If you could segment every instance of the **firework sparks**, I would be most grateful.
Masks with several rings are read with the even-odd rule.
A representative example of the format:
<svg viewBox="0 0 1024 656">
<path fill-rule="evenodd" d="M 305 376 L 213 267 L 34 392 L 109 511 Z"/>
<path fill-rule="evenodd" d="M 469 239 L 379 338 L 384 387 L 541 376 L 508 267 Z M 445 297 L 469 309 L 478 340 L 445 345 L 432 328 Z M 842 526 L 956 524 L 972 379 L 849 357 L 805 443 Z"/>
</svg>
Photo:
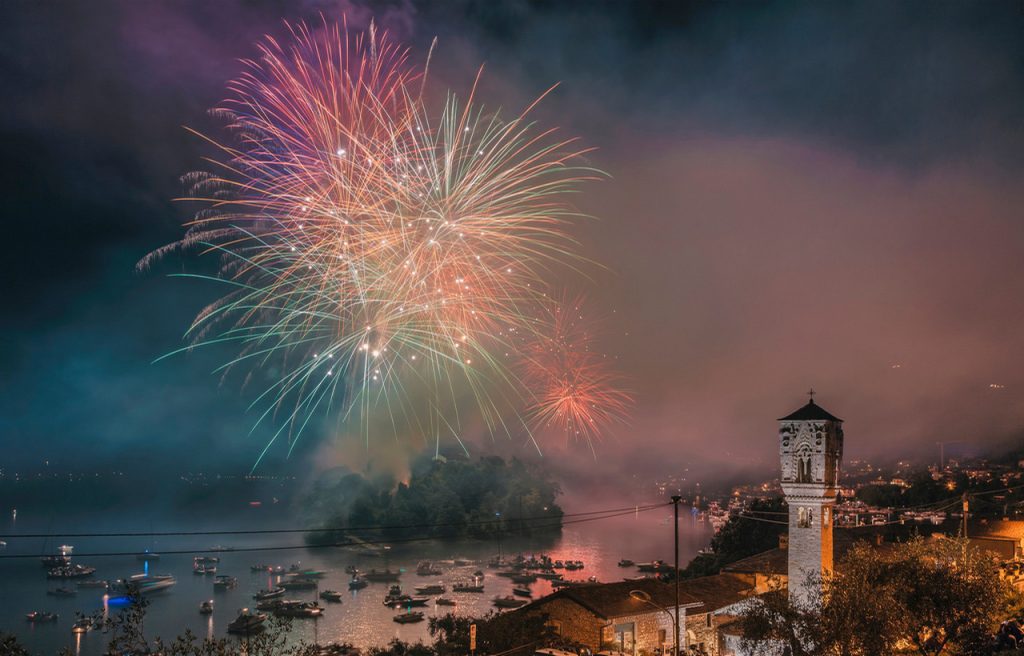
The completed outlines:
<svg viewBox="0 0 1024 656">
<path fill-rule="evenodd" d="M 538 323 L 544 329 L 535 331 L 524 352 L 522 363 L 523 378 L 529 380 L 536 391 L 528 412 L 534 424 L 542 429 L 550 426 L 571 439 L 585 440 L 593 450 L 593 444 L 610 425 L 626 421 L 633 402 L 631 394 L 624 389 L 622 378 L 609 363 L 607 355 L 597 352 L 596 323 L 585 314 L 585 298 L 578 296 L 547 303 Z"/>
<path fill-rule="evenodd" d="M 227 342 L 239 344 L 239 354 L 222 368 L 260 367 L 273 359 L 282 372 L 253 402 L 263 408 L 259 421 L 281 414 L 286 417 L 271 441 L 286 434 L 293 445 L 316 412 L 335 412 L 341 422 L 358 413 L 369 440 L 368 417 L 379 410 L 397 432 L 406 425 L 439 444 L 442 432 L 459 439 L 459 401 L 468 395 L 490 428 L 508 430 L 502 411 L 521 397 L 522 382 L 502 354 L 538 329 L 526 308 L 539 307 L 552 272 L 580 257 L 566 229 L 580 217 L 559 198 L 598 174 L 578 163 L 586 151 L 533 126 L 524 114 L 506 121 L 452 95 L 435 116 L 423 99 L 424 71 L 410 64 L 408 53 L 372 28 L 364 34 L 325 24 L 320 31 L 294 25 L 289 46 L 268 39 L 216 113 L 226 118 L 235 141 L 221 144 L 216 173 L 189 173 L 190 198 L 204 203 L 182 240 L 152 253 L 141 266 L 174 251 L 199 247 L 222 256 L 218 280 L 230 287 L 223 297 L 200 312 L 189 331 L 190 347 Z M 554 415 L 591 435 L 601 422 L 588 401 L 600 400 L 600 386 L 614 382 L 587 356 L 571 362 L 578 378 Z"/>
</svg>

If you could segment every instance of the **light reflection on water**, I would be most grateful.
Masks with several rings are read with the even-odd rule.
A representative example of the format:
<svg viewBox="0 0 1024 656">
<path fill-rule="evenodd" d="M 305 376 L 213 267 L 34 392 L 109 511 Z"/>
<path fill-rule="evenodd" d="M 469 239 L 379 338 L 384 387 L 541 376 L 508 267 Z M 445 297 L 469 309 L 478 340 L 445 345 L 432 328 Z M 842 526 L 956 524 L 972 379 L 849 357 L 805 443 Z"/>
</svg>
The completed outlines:
<svg viewBox="0 0 1024 656">
<path fill-rule="evenodd" d="M 453 543 L 427 542 L 397 545 L 386 558 L 364 558 L 342 550 L 299 550 L 261 553 L 223 552 L 217 573 L 237 576 L 240 584 L 233 590 L 213 592 L 212 577 L 193 575 L 191 555 L 165 555 L 151 566 L 135 561 L 134 557 L 103 557 L 78 560 L 98 567 L 97 576 L 111 581 L 139 571 L 174 574 L 179 582 L 170 591 L 152 596 L 145 625 L 147 636 L 170 639 L 190 629 L 197 635 L 220 638 L 241 608 L 255 606 L 252 596 L 258 589 L 272 587 L 281 577 L 249 570 L 255 563 L 281 564 L 300 563 L 302 567 L 329 571 L 318 588 L 344 591 L 342 604 L 322 602 L 326 612 L 320 620 L 294 620 L 292 636 L 309 641 L 348 641 L 360 646 L 381 645 L 396 637 L 405 640 L 429 640 L 427 622 L 401 625 L 392 621 L 396 612 L 381 603 L 389 585 L 377 582 L 360 591 L 348 591 L 344 567 L 353 564 L 362 569 L 403 568 L 401 584 L 405 591 L 439 580 L 450 589 L 444 596 L 457 600 L 456 608 L 431 606 L 420 609 L 429 617 L 451 612 L 480 616 L 492 610 L 492 598 L 512 594 L 513 583 L 486 567 L 486 561 L 497 552 L 497 543 L 470 541 Z M 617 567 L 618 559 L 628 558 L 638 562 L 660 558 L 671 562 L 673 540 L 670 508 L 566 526 L 557 539 L 502 539 L 504 555 L 545 553 L 557 560 L 584 560 L 584 570 L 565 573 L 566 578 L 598 577 L 602 581 L 616 581 L 638 574 L 636 570 Z M 63 646 L 71 646 L 77 656 L 101 656 L 106 638 L 100 631 L 74 636 L 69 631 L 76 612 L 111 611 L 102 590 L 83 589 L 73 598 L 56 598 L 45 595 L 48 583 L 37 558 L 22 560 L 0 560 L 0 577 L 12 602 L 0 605 L 0 630 L 15 632 L 35 653 L 50 656 Z M 207 538 L 166 537 L 161 544 L 137 545 L 109 539 L 80 539 L 75 542 L 77 552 L 177 549 L 207 549 Z M 709 542 L 711 528 L 680 512 L 680 559 L 684 564 Z M 475 569 L 484 569 L 484 594 L 450 592 L 452 582 L 470 578 Z M 282 543 L 286 538 L 272 536 L 237 536 L 224 544 L 241 548 Z M 59 622 L 34 626 L 24 620 L 24 613 L 35 609 L 59 612 Z M 444 561 L 441 577 L 418 577 L 414 570 L 420 560 Z M 289 591 L 287 598 L 318 600 L 318 590 Z M 531 586 L 534 598 L 552 591 L 549 581 L 540 580 Z M 205 616 L 198 614 L 201 601 L 213 598 L 215 613 Z M 475 564 L 456 568 L 450 561 L 459 557 L 473 560 Z"/>
</svg>

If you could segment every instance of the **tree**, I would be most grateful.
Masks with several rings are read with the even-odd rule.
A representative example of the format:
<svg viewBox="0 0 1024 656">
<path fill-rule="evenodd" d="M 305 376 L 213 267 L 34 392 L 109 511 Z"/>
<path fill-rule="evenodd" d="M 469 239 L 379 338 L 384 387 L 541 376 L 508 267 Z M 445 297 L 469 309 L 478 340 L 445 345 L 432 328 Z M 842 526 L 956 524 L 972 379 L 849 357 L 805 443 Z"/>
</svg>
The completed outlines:
<svg viewBox="0 0 1024 656">
<path fill-rule="evenodd" d="M 786 526 L 780 523 L 761 521 L 742 516 L 731 517 L 715 535 L 710 544 L 712 554 L 702 554 L 693 559 L 681 573 L 681 577 L 688 578 L 717 574 L 721 568 L 743 558 L 772 549 L 778 546 L 779 535 L 786 530 Z M 755 500 L 749 510 L 756 517 L 764 519 L 779 519 L 788 508 L 781 496 L 768 500 Z"/>
<path fill-rule="evenodd" d="M 781 589 L 750 602 L 742 614 L 741 624 L 751 650 L 765 653 L 781 643 L 789 646 L 794 656 L 856 655 L 881 656 L 905 650 L 925 656 L 948 654 L 974 655 L 988 653 L 996 628 L 1018 595 L 1007 582 L 1000 579 L 997 561 L 989 553 L 972 548 L 962 539 L 918 537 L 883 551 L 864 544 L 855 546 L 841 561 L 836 573 L 812 587 L 821 593 L 806 606 L 795 605 Z"/>
</svg>

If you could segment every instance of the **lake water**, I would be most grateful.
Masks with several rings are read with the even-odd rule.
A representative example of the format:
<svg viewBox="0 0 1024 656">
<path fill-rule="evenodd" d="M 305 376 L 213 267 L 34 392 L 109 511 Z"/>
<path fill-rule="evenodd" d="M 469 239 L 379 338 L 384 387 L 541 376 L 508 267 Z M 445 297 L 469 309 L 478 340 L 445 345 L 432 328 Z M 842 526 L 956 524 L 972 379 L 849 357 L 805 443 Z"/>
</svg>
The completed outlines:
<svg viewBox="0 0 1024 656">
<path fill-rule="evenodd" d="M 364 571 L 387 566 L 404 570 L 400 583 L 408 594 L 417 586 L 440 582 L 450 589 L 444 596 L 457 600 L 457 608 L 430 606 L 421 609 L 428 617 L 449 612 L 479 616 L 493 609 L 492 598 L 512 594 L 513 583 L 486 567 L 486 561 L 497 553 L 498 544 L 477 541 L 449 542 L 427 541 L 393 545 L 386 558 L 361 556 L 339 549 L 307 549 L 303 547 L 281 551 L 245 552 L 245 548 L 301 544 L 301 534 L 220 536 L 171 536 L 159 538 L 113 538 L 13 539 L 1 554 L 32 554 L 35 558 L 0 558 L 0 578 L 3 594 L 0 603 L 0 630 L 13 633 L 35 654 L 52 655 L 65 645 L 81 656 L 100 656 L 107 638 L 99 631 L 75 637 L 70 631 L 76 612 L 92 613 L 105 608 L 105 592 L 97 589 L 80 589 L 75 597 L 61 598 L 46 595 L 46 589 L 74 582 L 48 580 L 37 556 L 65 542 L 75 546 L 76 562 L 97 567 L 95 577 L 112 581 L 143 571 L 144 565 L 133 556 L 84 556 L 89 553 L 153 551 L 163 553 L 160 560 L 150 565 L 150 573 L 175 575 L 177 583 L 172 589 L 152 595 L 145 622 L 146 636 L 170 639 L 189 629 L 199 637 L 221 637 L 240 608 L 255 606 L 252 596 L 258 589 L 273 586 L 278 577 L 249 570 L 257 563 L 328 570 L 319 588 L 343 591 L 343 603 L 327 604 L 325 614 L 317 620 L 296 619 L 292 635 L 314 642 L 346 641 L 361 647 L 386 644 L 393 637 L 408 641 L 429 640 L 427 622 L 401 625 L 393 621 L 396 612 L 382 605 L 389 584 L 374 583 L 360 591 L 349 592 L 344 567 L 354 565 Z M 671 562 L 673 541 L 670 505 L 649 511 L 564 526 L 561 535 L 544 543 L 538 540 L 507 538 L 500 544 L 504 555 L 546 553 L 554 559 L 584 560 L 585 569 L 565 574 L 566 578 L 584 579 L 592 575 L 607 583 L 638 575 L 635 569 L 616 566 L 622 557 L 641 562 L 660 558 Z M 19 517 L 15 526 L 8 517 L 2 532 L 11 534 L 66 532 L 178 530 L 153 520 L 132 524 L 106 516 L 66 518 Z M 217 544 L 239 550 L 221 552 L 218 573 L 236 576 L 240 582 L 235 589 L 214 593 L 212 577 L 192 574 L 192 557 Z M 687 509 L 680 511 L 680 561 L 685 564 L 711 539 L 711 527 L 692 518 Z M 286 517 L 279 517 L 270 526 L 265 518 L 243 513 L 218 529 L 287 527 Z M 452 581 L 469 578 L 475 569 L 485 570 L 484 594 L 450 593 Z M 60 613 L 57 623 L 35 624 L 25 621 L 25 614 L 33 609 Z M 440 561 L 441 576 L 421 577 L 414 572 L 420 560 Z M 316 600 L 318 590 L 288 591 L 286 598 Z M 531 586 L 534 599 L 552 591 L 548 581 L 540 580 Z M 198 614 L 200 602 L 211 599 L 216 603 L 211 617 Z M 474 565 L 457 567 L 449 561 L 458 558 L 472 559 Z M 587 512 L 591 508 L 566 508 L 566 513 Z"/>
</svg>

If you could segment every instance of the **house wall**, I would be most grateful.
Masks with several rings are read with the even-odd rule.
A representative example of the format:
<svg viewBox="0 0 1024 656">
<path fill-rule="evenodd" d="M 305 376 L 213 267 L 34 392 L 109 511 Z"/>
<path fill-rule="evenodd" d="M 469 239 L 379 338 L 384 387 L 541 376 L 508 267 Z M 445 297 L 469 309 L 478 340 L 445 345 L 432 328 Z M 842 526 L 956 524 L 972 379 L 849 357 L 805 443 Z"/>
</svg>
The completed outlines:
<svg viewBox="0 0 1024 656">
<path fill-rule="evenodd" d="M 602 637 L 602 629 L 608 623 L 576 603 L 566 599 L 553 599 L 539 608 L 536 612 L 548 614 L 549 622 L 558 622 L 559 634 L 594 651 L 600 650 L 600 644 Z"/>
</svg>

